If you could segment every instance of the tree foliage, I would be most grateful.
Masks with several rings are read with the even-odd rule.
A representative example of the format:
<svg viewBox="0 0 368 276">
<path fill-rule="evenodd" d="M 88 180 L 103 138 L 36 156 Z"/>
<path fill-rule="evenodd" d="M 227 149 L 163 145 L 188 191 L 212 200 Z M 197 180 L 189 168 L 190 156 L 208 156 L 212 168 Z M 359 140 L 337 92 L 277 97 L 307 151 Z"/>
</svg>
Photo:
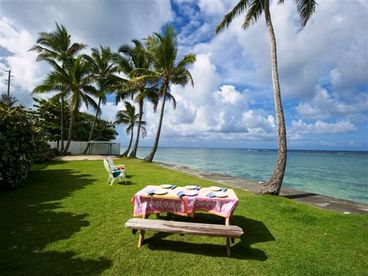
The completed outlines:
<svg viewBox="0 0 368 276">
<path fill-rule="evenodd" d="M 47 100 L 34 98 L 35 103 L 34 108 L 31 112 L 35 118 L 38 120 L 44 131 L 46 139 L 52 141 L 56 141 L 60 140 L 60 104 L 59 100 L 53 99 Z M 75 126 L 73 129 L 72 140 L 81 141 L 87 141 L 89 137 L 91 126 L 96 118 L 92 115 L 87 113 L 80 112 L 76 115 Z M 112 140 L 116 138 L 117 133 L 114 128 L 114 124 L 110 122 L 101 119 L 97 119 L 95 129 L 91 140 L 102 139 Z M 64 137 L 66 137 L 67 129 L 67 123 L 70 119 L 70 114 L 68 111 L 69 107 L 68 103 L 64 103 L 65 107 L 64 112 L 64 123 L 65 121 L 64 130 L 65 130 Z"/>
<path fill-rule="evenodd" d="M 83 55 L 83 57 L 90 66 L 90 68 L 94 81 L 94 83 L 97 88 L 96 95 L 98 98 L 98 102 L 94 120 L 90 128 L 90 133 L 87 141 L 91 141 L 95 130 L 96 121 L 100 117 L 101 113 L 101 109 L 100 108 L 101 104 L 106 104 L 106 96 L 113 92 L 113 87 L 120 83 L 122 79 L 115 74 L 118 73 L 118 67 L 113 61 L 113 55 L 109 47 L 100 46 L 100 49 L 94 48 L 92 50 L 91 56 L 87 55 Z M 86 153 L 90 145 L 89 143 L 83 152 Z"/>
<path fill-rule="evenodd" d="M 36 44 L 29 50 L 38 52 L 37 61 L 44 61 L 48 63 L 53 67 L 56 65 L 59 65 L 64 68 L 64 64 L 69 61 L 73 59 L 86 45 L 77 42 L 72 43 L 71 36 L 63 25 L 56 24 L 56 30 L 53 32 L 43 32 L 39 33 L 39 37 L 36 42 Z M 61 86 L 56 89 L 57 93 L 54 97 L 60 99 L 62 103 L 61 106 L 61 114 L 64 115 L 64 104 L 66 93 L 68 92 L 66 87 Z M 64 151 L 64 118 L 65 117 L 61 116 L 60 124 L 62 129 L 60 131 L 61 135 L 61 150 Z M 48 91 L 42 91 L 38 91 L 43 93 Z"/>
<path fill-rule="evenodd" d="M 14 97 L 5 93 L 4 93 L 0 95 L 0 103 L 1 103 L 9 107 L 13 107 L 17 103 L 17 99 Z"/>
<path fill-rule="evenodd" d="M 0 106 L 0 150 L 1 154 L 0 161 L 0 188 L 5 189 L 14 188 L 24 183 L 27 177 L 33 162 L 44 161 L 50 157 L 50 148 L 44 138 L 43 131 L 32 118 L 32 116 L 20 107 L 9 108 L 2 103 Z"/>
<path fill-rule="evenodd" d="M 151 150 L 145 158 L 144 160 L 148 162 L 152 161 L 158 147 L 164 113 L 165 103 L 167 99 L 172 101 L 175 109 L 176 105 L 176 101 L 171 90 L 171 85 L 179 85 L 183 87 L 189 83 L 194 85 L 192 77 L 187 67 L 195 62 L 196 56 L 192 53 L 185 55 L 182 59 L 178 61 L 178 49 L 176 35 L 173 26 L 168 26 L 163 30 L 162 34 L 155 33 L 147 38 L 147 45 L 148 53 L 152 59 L 152 68 L 149 69 L 139 68 L 134 69 L 130 74 L 134 77 L 135 81 L 143 81 L 143 80 L 159 84 L 160 86 L 161 107 L 159 123 L 154 143 Z"/>
<path fill-rule="evenodd" d="M 114 55 L 114 61 L 119 65 L 119 70 L 129 77 L 119 88 L 116 92 L 116 102 L 123 100 L 130 95 L 133 97 L 139 108 L 139 116 L 137 126 L 137 132 L 135 144 L 129 156 L 131 158 L 135 158 L 137 153 L 138 146 L 142 128 L 142 136 L 145 137 L 145 128 L 142 127 L 144 121 L 142 120 L 144 107 L 144 102 L 147 101 L 152 102 L 154 111 L 156 111 L 159 98 L 159 91 L 156 83 L 150 83 L 149 81 L 141 80 L 136 81 L 136 79 L 131 77 L 133 70 L 138 68 L 145 69 L 151 68 L 152 64 L 152 60 L 145 46 L 137 39 L 132 40 L 134 47 L 127 44 L 122 45 L 118 50 L 119 53 Z"/>
</svg>

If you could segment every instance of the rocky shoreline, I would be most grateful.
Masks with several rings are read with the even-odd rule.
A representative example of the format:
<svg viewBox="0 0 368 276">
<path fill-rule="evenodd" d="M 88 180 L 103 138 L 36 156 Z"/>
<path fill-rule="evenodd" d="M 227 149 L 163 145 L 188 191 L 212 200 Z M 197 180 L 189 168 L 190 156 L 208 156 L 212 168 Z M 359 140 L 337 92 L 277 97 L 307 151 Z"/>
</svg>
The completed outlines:
<svg viewBox="0 0 368 276">
<path fill-rule="evenodd" d="M 308 192 L 282 187 L 280 195 L 284 197 L 308 204 L 316 207 L 334 211 L 348 215 L 349 214 L 368 214 L 368 204 L 353 202 L 354 201 L 345 200 Z M 160 162 L 155 162 L 155 163 L 167 168 L 182 172 L 194 176 L 238 189 L 256 193 L 260 183 L 253 181 L 215 173 L 211 173 L 193 169 L 186 166 L 182 166 Z"/>
</svg>

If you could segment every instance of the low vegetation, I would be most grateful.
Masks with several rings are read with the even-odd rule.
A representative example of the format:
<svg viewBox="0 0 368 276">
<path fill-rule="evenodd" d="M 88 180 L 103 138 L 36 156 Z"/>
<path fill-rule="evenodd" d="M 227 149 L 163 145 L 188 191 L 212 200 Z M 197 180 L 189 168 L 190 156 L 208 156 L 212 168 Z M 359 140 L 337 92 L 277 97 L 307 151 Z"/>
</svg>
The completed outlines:
<svg viewBox="0 0 368 276">
<path fill-rule="evenodd" d="M 210 182 L 137 160 L 123 160 L 128 172 L 128 183 L 110 186 L 106 184 L 107 175 L 100 161 L 53 162 L 35 165 L 30 175 L 28 185 L 11 192 L 0 193 L 0 275 L 24 274 L 45 275 L 97 274 L 118 275 L 293 275 L 362 275 L 368 271 L 368 250 L 366 244 L 368 237 L 368 216 L 360 215 L 344 215 L 307 206 L 282 197 L 278 197 L 254 195 L 244 191 L 236 190 L 240 203 L 235 212 L 232 223 L 244 228 L 245 234 L 241 240 L 237 240 L 231 250 L 232 256 L 226 258 L 225 239 L 197 236 L 156 233 L 147 232 L 144 246 L 137 250 L 137 237 L 123 227 L 124 222 L 132 217 L 133 207 L 131 199 L 135 192 L 149 184 L 174 183 L 178 185 L 197 184 L 204 186 L 214 184 Z M 213 223 L 223 223 L 223 218 L 200 213 L 195 215 L 194 221 Z M 186 219 L 181 217 L 173 217 L 177 219 Z"/>
</svg>

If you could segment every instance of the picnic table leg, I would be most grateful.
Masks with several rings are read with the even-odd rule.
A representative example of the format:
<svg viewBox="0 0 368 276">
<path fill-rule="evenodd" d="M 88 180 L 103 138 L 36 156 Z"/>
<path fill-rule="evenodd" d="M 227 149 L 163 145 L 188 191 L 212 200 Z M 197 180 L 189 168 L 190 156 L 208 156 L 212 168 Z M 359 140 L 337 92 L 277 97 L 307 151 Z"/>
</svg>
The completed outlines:
<svg viewBox="0 0 368 276">
<path fill-rule="evenodd" d="M 228 218 L 225 218 L 225 225 L 230 225 L 230 217 L 226 217 Z M 231 243 L 235 243 L 235 238 L 231 238 Z"/>
<path fill-rule="evenodd" d="M 230 257 L 230 238 L 227 238 L 226 240 L 226 244 L 227 256 Z"/>
<path fill-rule="evenodd" d="M 140 248 L 144 240 L 144 236 L 145 232 L 144 230 L 140 230 L 139 238 L 138 243 L 138 248 Z"/>
<path fill-rule="evenodd" d="M 138 243 L 138 247 L 139 249 L 142 245 L 144 240 L 145 230 L 140 230 L 139 238 Z M 143 215 L 144 220 L 145 219 L 149 217 L 149 213 L 148 215 L 146 214 L 147 215 Z"/>
<path fill-rule="evenodd" d="M 226 244 L 227 256 L 230 257 L 230 238 L 226 238 Z M 225 225 L 230 225 L 230 217 L 226 217 L 225 220 Z M 233 238 L 232 239 L 233 241 Z"/>
</svg>

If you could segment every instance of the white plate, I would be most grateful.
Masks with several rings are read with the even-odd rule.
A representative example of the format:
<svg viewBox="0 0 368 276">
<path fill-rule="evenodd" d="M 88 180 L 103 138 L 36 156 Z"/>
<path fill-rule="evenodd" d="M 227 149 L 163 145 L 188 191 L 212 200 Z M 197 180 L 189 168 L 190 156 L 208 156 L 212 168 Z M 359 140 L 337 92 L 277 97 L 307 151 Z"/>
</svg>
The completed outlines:
<svg viewBox="0 0 368 276">
<path fill-rule="evenodd" d="M 227 197 L 228 196 L 226 192 L 217 192 L 213 194 L 215 195 L 215 196 L 220 198 Z"/>
<path fill-rule="evenodd" d="M 162 188 L 165 189 L 170 189 L 172 186 L 172 184 L 163 184 L 159 186 Z"/>
<path fill-rule="evenodd" d="M 193 196 L 198 195 L 198 191 L 194 190 L 185 190 L 184 193 L 186 196 Z"/>
<path fill-rule="evenodd" d="M 184 187 L 187 189 L 190 190 L 194 190 L 198 187 L 195 185 L 189 185 Z"/>
<path fill-rule="evenodd" d="M 208 188 L 210 189 L 208 190 L 215 191 L 221 191 L 221 187 L 213 186 L 212 186 Z"/>
<path fill-rule="evenodd" d="M 168 191 L 166 190 L 160 189 L 158 189 L 154 191 L 154 194 L 159 195 L 163 195 L 168 193 Z"/>
</svg>

